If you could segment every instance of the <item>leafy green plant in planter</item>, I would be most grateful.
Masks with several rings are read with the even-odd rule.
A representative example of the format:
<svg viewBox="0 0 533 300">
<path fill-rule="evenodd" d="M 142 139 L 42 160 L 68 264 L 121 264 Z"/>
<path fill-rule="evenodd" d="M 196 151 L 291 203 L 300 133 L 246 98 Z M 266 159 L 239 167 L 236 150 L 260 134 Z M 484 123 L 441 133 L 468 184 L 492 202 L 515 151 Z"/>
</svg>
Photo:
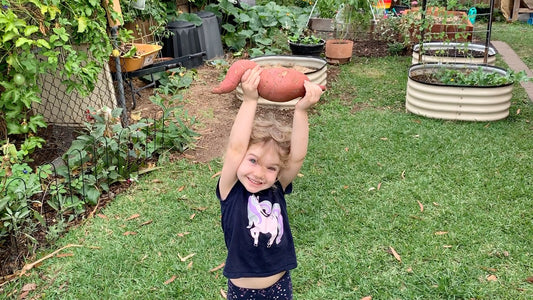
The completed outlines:
<svg viewBox="0 0 533 300">
<path fill-rule="evenodd" d="M 511 104 L 513 87 L 516 82 L 530 80 L 525 76 L 525 72 L 515 72 L 494 66 L 457 63 L 425 63 L 413 65 L 409 68 L 406 93 L 406 110 L 413 113 L 427 117 L 452 120 L 475 121 L 494 121 L 508 117 Z"/>
<path fill-rule="evenodd" d="M 516 72 L 512 70 L 508 70 L 504 76 L 498 73 L 491 73 L 483 71 L 483 67 L 480 67 L 476 70 L 469 69 L 465 70 L 456 69 L 440 68 L 437 72 L 433 73 L 427 74 L 426 80 L 437 83 L 443 84 L 463 86 L 497 86 L 511 83 L 528 81 L 530 80 L 524 71 Z"/>
<path fill-rule="evenodd" d="M 295 20 L 299 19 L 302 14 L 307 18 L 310 12 L 310 8 L 302 8 L 294 6 L 288 7 L 279 5 L 273 2 L 270 2 L 264 5 L 258 5 L 251 7 L 243 3 L 240 8 L 227 0 L 222 0 L 217 4 L 211 4 L 206 6 L 206 10 L 213 12 L 222 19 L 222 38 L 223 42 L 236 56 L 244 50 L 252 57 L 268 54 L 279 54 L 288 50 L 287 36 L 295 30 L 296 26 Z"/>
</svg>

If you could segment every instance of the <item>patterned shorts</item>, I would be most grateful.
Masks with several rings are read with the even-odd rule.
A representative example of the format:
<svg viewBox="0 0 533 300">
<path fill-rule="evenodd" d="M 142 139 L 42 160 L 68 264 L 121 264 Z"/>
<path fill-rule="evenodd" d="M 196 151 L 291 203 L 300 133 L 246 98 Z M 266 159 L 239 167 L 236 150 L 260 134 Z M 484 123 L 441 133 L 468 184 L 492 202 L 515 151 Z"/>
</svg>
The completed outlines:
<svg viewBox="0 0 533 300">
<path fill-rule="evenodd" d="M 292 294 L 292 281 L 288 270 L 276 283 L 271 286 L 264 289 L 251 289 L 241 288 L 236 286 L 228 279 L 228 286 L 227 299 L 248 299 L 252 300 L 267 299 L 280 299 L 289 300 L 293 299 Z"/>
</svg>

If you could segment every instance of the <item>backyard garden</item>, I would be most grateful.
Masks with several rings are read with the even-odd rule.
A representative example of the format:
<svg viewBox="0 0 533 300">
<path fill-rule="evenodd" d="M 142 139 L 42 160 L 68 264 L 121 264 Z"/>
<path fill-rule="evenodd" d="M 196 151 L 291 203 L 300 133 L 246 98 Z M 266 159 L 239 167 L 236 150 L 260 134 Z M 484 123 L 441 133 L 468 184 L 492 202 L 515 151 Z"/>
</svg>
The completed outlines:
<svg viewBox="0 0 533 300">
<path fill-rule="evenodd" d="M 121 1 L 122 19 L 114 8 L 103 9 L 98 0 L 77 11 L 78 0 L 70 0 L 68 9 L 58 1 L 6 1 L 0 13 L 1 43 L 0 87 L 3 160 L 0 205 L 0 299 L 224 299 L 227 280 L 222 274 L 226 253 L 215 189 L 226 140 L 240 103 L 239 91 L 215 95 L 210 90 L 221 82 L 231 64 L 238 60 L 277 56 L 293 56 L 290 43 L 324 42 L 317 59 L 324 61 L 326 91 L 310 115 L 310 145 L 306 159 L 287 201 L 299 265 L 292 273 L 295 299 L 529 299 L 533 298 L 533 145 L 533 105 L 521 83 L 529 81 L 525 73 L 511 71 L 499 53 L 488 53 L 488 39 L 507 43 L 531 71 L 533 67 L 533 26 L 520 22 L 508 23 L 496 8 L 491 18 L 484 12 L 464 25 L 436 24 L 442 20 L 418 13 L 428 7 L 441 7 L 442 11 L 487 6 L 481 1 L 453 3 L 390 3 L 387 11 L 371 1 L 258 1 L 252 6 L 245 2 L 195 1 L 176 6 L 175 1 L 146 1 L 144 11 L 131 6 L 140 1 Z M 59 72 L 68 90 L 85 95 L 98 86 L 94 81 L 103 64 L 124 58 L 131 49 L 116 47 L 134 39 L 156 44 L 154 37 L 165 35 L 165 23 L 176 20 L 198 22 L 193 11 L 211 11 L 218 16 L 224 54 L 193 67 L 174 67 L 159 74 L 157 85 L 139 91 L 135 105 L 126 87 L 124 107 L 83 107 L 82 123 L 60 160 L 49 150 L 56 130 L 33 106 L 41 103 L 43 73 Z M 432 73 L 436 82 L 426 91 L 413 73 L 413 65 L 425 66 L 429 56 L 459 58 L 470 44 L 482 45 L 479 53 L 466 55 L 466 59 L 482 59 L 466 76 L 448 70 Z M 477 86 L 475 91 L 458 96 L 473 102 L 488 93 L 481 107 L 456 102 L 442 86 L 456 82 Z M 348 59 L 328 55 L 328 39 L 352 41 Z M 260 105 L 258 114 L 274 113 L 284 122 L 291 122 L 291 105 Z M 109 29 L 107 16 L 124 22 L 149 20 L 146 28 L 121 26 L 114 40 Z M 326 29 L 313 29 L 313 22 L 333 21 Z M 71 45 L 89 42 L 90 51 L 83 51 Z M 144 86 L 147 81 L 141 77 L 132 81 L 135 86 Z M 438 18 L 448 13 L 430 9 Z M 432 93 L 428 99 L 421 97 L 422 92 Z M 487 92 L 494 84 L 498 92 Z M 452 50 L 443 47 L 460 43 Z"/>
</svg>

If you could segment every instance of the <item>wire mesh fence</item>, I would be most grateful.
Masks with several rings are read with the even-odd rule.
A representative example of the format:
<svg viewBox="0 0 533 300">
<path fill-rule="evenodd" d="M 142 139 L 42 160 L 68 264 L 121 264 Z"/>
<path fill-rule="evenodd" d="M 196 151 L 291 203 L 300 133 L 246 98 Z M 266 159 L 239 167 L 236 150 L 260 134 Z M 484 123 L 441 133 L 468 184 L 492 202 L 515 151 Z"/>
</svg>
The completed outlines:
<svg viewBox="0 0 533 300">
<path fill-rule="evenodd" d="M 101 136 L 81 135 L 76 140 L 78 147 L 73 147 L 61 157 L 37 167 L 34 172 L 27 166 L 11 167 L 12 175 L 1 183 L 0 206 L 2 221 L 0 228 L 0 259 L 5 260 L 12 259 L 19 251 L 20 245 L 27 245 L 37 241 L 40 233 L 47 232 L 58 224 L 69 222 L 81 216 L 87 208 L 96 207 L 100 200 L 113 198 L 114 188 L 133 182 L 138 173 L 149 167 L 158 156 L 158 150 L 164 148 L 167 131 L 164 119 L 156 120 L 142 120 L 131 126 L 125 127 L 111 134 L 105 134 Z M 0 262 L 7 265 L 6 261 Z"/>
</svg>

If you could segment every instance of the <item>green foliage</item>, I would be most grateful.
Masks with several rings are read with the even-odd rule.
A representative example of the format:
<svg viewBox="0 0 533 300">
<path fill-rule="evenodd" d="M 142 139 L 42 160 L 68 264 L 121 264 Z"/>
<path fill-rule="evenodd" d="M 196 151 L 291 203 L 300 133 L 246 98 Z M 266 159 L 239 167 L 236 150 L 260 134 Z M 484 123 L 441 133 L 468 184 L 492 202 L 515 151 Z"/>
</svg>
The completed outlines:
<svg viewBox="0 0 533 300">
<path fill-rule="evenodd" d="M 31 232 L 21 236 L 22 230 L 30 228 L 36 221 L 45 226 L 47 225 L 40 211 L 35 209 L 32 203 L 38 203 L 37 207 L 43 207 L 42 201 L 56 211 L 58 222 L 50 228 L 50 239 L 57 237 L 57 231 L 64 227 L 63 222 L 66 215 L 68 223 L 84 212 L 86 207 L 96 205 L 102 193 L 109 191 L 111 184 L 120 181 L 133 182 L 145 168 L 149 168 L 149 162 L 157 158 L 158 154 L 170 150 L 182 152 L 193 145 L 196 134 L 190 127 L 195 123 L 194 118 L 189 118 L 180 106 L 175 105 L 176 100 L 181 100 L 180 92 L 191 85 L 195 72 L 181 68 L 174 71 L 179 75 L 166 74 L 161 80 L 162 86 L 157 90 L 163 94 L 179 94 L 168 100 L 157 94 L 150 99 L 162 109 L 163 115 L 161 119 L 145 119 L 126 127 L 122 126 L 120 120 L 122 109 L 103 108 L 99 110 L 90 109 L 87 116 L 90 121 L 85 124 L 85 131 L 74 140 L 63 158 L 64 164 L 53 165 L 47 164 L 38 168 L 34 171 L 23 161 L 27 155 L 27 149 L 33 146 L 24 144 L 17 150 L 16 146 L 7 142 L 2 147 L 3 154 L 0 177 L 0 243 L 9 236 L 15 239 L 22 238 L 31 238 Z M 30 143 L 33 139 L 27 139 L 26 144 Z"/>
<path fill-rule="evenodd" d="M 465 86 L 496 86 L 510 84 L 523 81 L 528 81 L 529 79 L 524 71 L 516 72 L 512 70 L 508 70 L 505 76 L 495 72 L 487 72 L 481 67 L 475 70 L 469 69 L 457 69 L 442 67 L 436 72 L 431 74 L 433 78 L 434 78 L 443 84 Z"/>
<path fill-rule="evenodd" d="M 294 6 L 290 7 L 285 6 L 281 6 L 273 2 L 270 2 L 264 5 L 258 5 L 251 7 L 245 4 L 241 4 L 242 8 L 236 6 L 227 0 L 223 0 L 216 4 L 212 4 L 205 8 L 211 11 L 223 18 L 222 24 L 223 34 L 222 38 L 225 45 L 232 51 L 238 52 L 246 48 L 251 57 L 267 54 L 278 54 L 287 49 L 287 35 L 298 33 L 298 35 L 302 32 L 302 28 L 306 26 L 308 17 L 310 12 L 310 7 L 302 8 Z"/>
<path fill-rule="evenodd" d="M 322 39 L 313 35 L 292 35 L 287 39 L 292 42 L 294 43 L 310 45 L 311 44 L 317 44 L 324 41 Z"/>
<path fill-rule="evenodd" d="M 331 19 L 335 18 L 337 11 L 338 13 L 339 7 L 339 1 L 337 0 L 318 0 L 318 1 L 315 8 L 316 12 L 314 12 L 318 17 L 323 18 L 327 18 Z"/>
<path fill-rule="evenodd" d="M 65 1 L 56 0 L 42 1 L 37 0 L 27 1 L 3 0 L 0 12 L 0 85 L 2 91 L 0 97 L 1 118 L 6 124 L 8 135 L 24 135 L 28 139 L 37 132 L 38 128 L 47 126 L 42 116 L 32 114 L 32 104 L 41 102 L 40 96 L 41 90 L 39 78 L 45 73 L 57 74 L 63 78 L 68 91 L 76 90 L 82 95 L 88 94 L 94 87 L 98 74 L 102 69 L 102 64 L 107 61 L 111 48 L 106 30 L 107 20 L 105 11 L 100 1 L 69 0 Z M 45 141 L 33 138 L 30 142 L 34 147 L 25 147 L 26 152 L 38 147 Z"/>
<path fill-rule="evenodd" d="M 26 163 L 22 161 L 26 155 L 25 150 L 17 150 L 16 146 L 6 141 L 2 147 L 2 152 L 0 172 L 0 242 L 7 236 L 11 236 L 15 239 L 20 236 L 22 228 L 29 223 L 30 219 L 40 217 L 39 212 L 32 209 L 31 202 L 28 201 L 32 196 L 41 192 L 40 180 L 45 178 L 52 173 L 49 166 L 41 167 L 37 172 L 33 172 L 32 168 Z"/>
</svg>

